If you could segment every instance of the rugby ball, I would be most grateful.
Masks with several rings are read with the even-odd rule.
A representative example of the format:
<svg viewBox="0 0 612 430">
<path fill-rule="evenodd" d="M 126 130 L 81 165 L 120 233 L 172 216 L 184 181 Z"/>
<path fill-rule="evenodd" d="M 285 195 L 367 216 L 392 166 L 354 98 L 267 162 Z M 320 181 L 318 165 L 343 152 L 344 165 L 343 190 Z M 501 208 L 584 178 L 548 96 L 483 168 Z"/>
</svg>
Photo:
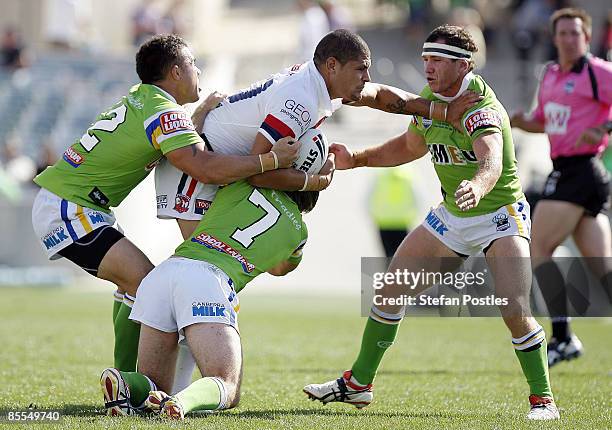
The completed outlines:
<svg viewBox="0 0 612 430">
<path fill-rule="evenodd" d="M 298 140 L 301 144 L 298 157 L 292 166 L 295 169 L 303 171 L 312 174 L 318 174 L 326 160 L 328 155 L 329 145 L 327 139 L 321 130 L 312 128 L 305 132 Z"/>
</svg>

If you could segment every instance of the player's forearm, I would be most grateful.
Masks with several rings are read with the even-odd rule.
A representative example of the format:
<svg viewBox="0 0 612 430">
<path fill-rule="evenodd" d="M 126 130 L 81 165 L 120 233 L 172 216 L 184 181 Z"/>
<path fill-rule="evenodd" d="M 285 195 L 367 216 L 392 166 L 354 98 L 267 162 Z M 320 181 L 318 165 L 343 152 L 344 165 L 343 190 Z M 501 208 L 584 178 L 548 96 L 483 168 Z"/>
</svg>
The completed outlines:
<svg viewBox="0 0 612 430">
<path fill-rule="evenodd" d="M 502 162 L 501 158 L 493 154 L 489 154 L 478 161 L 478 168 L 476 173 L 471 180 L 482 192 L 481 198 L 489 193 L 494 187 L 501 175 L 502 169 Z"/>
<path fill-rule="evenodd" d="M 423 154 L 418 154 L 411 150 L 406 144 L 405 134 L 402 134 L 390 139 L 386 142 L 380 145 L 361 150 L 353 151 L 353 157 L 355 161 L 355 167 L 391 167 L 396 166 L 410 162 L 420 158 Z"/>
<path fill-rule="evenodd" d="M 366 91 L 363 100 L 354 104 L 358 106 L 365 106 L 391 113 L 400 114 L 421 116 L 426 118 L 430 118 L 430 113 L 437 119 L 443 120 L 445 115 L 445 107 L 442 103 L 434 104 L 435 110 L 430 112 L 431 105 L 433 102 L 401 89 L 383 84 L 369 84 L 371 87 Z"/>
<path fill-rule="evenodd" d="M 544 124 L 538 120 L 534 118 L 528 119 L 524 117 L 518 117 L 513 119 L 511 123 L 512 127 L 516 127 L 528 132 L 535 133 L 544 133 L 545 129 Z"/>
<path fill-rule="evenodd" d="M 255 187 L 274 189 L 284 191 L 299 191 L 303 186 L 305 177 L 304 172 L 289 168 L 287 169 L 282 169 L 266 172 L 262 174 L 257 174 L 248 178 L 248 182 Z"/>
<path fill-rule="evenodd" d="M 227 184 L 269 170 L 273 170 L 275 167 L 274 156 L 270 153 L 260 155 L 240 156 L 218 154 L 204 150 L 192 145 L 192 147 L 183 148 L 169 152 L 166 156 L 171 164 L 195 179 L 199 182 L 210 184 Z"/>
</svg>

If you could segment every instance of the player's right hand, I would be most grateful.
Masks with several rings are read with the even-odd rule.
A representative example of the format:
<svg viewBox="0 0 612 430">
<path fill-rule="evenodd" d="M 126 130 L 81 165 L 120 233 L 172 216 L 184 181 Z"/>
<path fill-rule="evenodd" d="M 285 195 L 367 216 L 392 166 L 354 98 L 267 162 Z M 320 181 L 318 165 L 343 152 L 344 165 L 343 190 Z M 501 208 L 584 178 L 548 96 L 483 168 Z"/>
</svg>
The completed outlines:
<svg viewBox="0 0 612 430">
<path fill-rule="evenodd" d="M 468 90 L 449 104 L 446 117 L 448 122 L 455 128 L 460 131 L 463 129 L 461 121 L 464 113 L 480 102 L 484 98 L 479 94 Z"/>
<path fill-rule="evenodd" d="M 291 136 L 286 137 L 282 138 L 275 143 L 272 148 L 278 159 L 278 168 L 286 168 L 291 167 L 292 164 L 298 157 L 301 143 Z"/>
<path fill-rule="evenodd" d="M 341 143 L 334 143 L 330 145 L 329 152 L 335 155 L 335 168 L 338 170 L 342 170 L 351 169 L 355 167 L 355 161 L 353 157 L 353 153 L 347 147 L 347 146 Z"/>
</svg>

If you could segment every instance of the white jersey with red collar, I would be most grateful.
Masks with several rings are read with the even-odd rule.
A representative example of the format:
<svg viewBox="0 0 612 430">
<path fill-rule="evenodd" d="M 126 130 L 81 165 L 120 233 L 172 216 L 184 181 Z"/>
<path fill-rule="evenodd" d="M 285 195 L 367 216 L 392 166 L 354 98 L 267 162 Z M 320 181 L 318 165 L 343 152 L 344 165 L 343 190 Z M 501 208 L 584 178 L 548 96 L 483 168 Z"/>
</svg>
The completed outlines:
<svg viewBox="0 0 612 430">
<path fill-rule="evenodd" d="M 261 133 L 273 144 L 280 139 L 287 136 L 298 138 L 310 128 L 314 128 L 341 106 L 341 99 L 331 100 L 325 82 L 313 62 L 309 62 L 289 68 L 232 95 L 226 99 L 215 109 L 208 114 L 202 130 L 209 149 L 221 154 L 250 155 L 257 134 Z M 165 160 L 156 167 L 155 178 L 157 201 L 157 214 L 159 218 L 176 218 L 192 220 L 199 220 L 210 205 L 218 186 L 202 184 L 177 169 Z"/>
</svg>

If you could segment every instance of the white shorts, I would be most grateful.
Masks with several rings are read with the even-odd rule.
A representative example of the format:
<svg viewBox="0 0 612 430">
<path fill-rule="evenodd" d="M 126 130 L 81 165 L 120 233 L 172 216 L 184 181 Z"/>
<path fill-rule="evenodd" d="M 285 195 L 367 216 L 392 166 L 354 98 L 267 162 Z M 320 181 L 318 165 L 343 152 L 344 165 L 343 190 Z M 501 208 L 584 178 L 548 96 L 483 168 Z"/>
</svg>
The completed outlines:
<svg viewBox="0 0 612 430">
<path fill-rule="evenodd" d="M 176 168 L 164 158 L 155 168 L 155 183 L 157 207 L 157 217 L 163 219 L 169 219 L 200 220 L 210 206 L 216 194 L 218 187 L 217 185 L 204 184 L 198 181 Z"/>
<path fill-rule="evenodd" d="M 97 210 L 84 207 L 66 200 L 43 188 L 38 193 L 34 201 L 32 211 L 32 223 L 35 233 L 39 237 L 41 244 L 49 259 L 54 260 L 61 257 L 58 252 L 94 230 L 105 226 L 112 227 L 116 222 L 114 215 Z"/>
<path fill-rule="evenodd" d="M 238 330 L 238 321 L 239 301 L 231 280 L 222 270 L 207 262 L 180 257 L 171 257 L 163 262 L 145 277 L 138 288 L 136 298 L 129 318 L 164 332 L 178 332 L 182 335 L 185 327 L 198 323 L 213 323 L 226 324 Z"/>
<path fill-rule="evenodd" d="M 467 255 L 475 255 L 487 248 L 495 239 L 508 236 L 520 236 L 530 240 L 531 225 L 530 216 L 530 207 L 526 200 L 522 199 L 511 205 L 507 205 L 494 212 L 488 214 L 470 217 L 458 217 L 452 214 L 441 204 L 436 208 L 432 208 L 422 224 L 430 232 L 450 249 L 460 254 Z"/>
</svg>

